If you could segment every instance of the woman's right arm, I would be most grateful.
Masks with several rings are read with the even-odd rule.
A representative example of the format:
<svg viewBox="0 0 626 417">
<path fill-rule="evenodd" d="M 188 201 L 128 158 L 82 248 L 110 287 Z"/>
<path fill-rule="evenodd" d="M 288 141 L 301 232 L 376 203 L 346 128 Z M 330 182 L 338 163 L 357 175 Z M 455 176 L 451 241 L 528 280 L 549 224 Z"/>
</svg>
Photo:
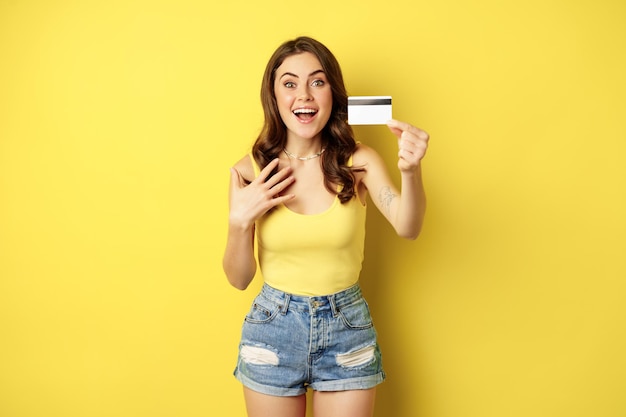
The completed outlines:
<svg viewBox="0 0 626 417">
<path fill-rule="evenodd" d="M 229 195 L 229 220 L 227 241 L 223 261 L 223 269 L 231 285 L 241 290 L 246 289 L 256 274 L 256 260 L 254 254 L 254 243 L 255 221 L 272 208 L 293 198 L 292 194 L 283 196 L 279 194 L 294 181 L 289 167 L 284 168 L 267 180 L 268 176 L 278 165 L 278 159 L 274 160 L 267 165 L 254 180 L 247 184 L 241 173 L 251 171 L 251 161 L 249 157 L 245 157 L 232 168 Z"/>
</svg>

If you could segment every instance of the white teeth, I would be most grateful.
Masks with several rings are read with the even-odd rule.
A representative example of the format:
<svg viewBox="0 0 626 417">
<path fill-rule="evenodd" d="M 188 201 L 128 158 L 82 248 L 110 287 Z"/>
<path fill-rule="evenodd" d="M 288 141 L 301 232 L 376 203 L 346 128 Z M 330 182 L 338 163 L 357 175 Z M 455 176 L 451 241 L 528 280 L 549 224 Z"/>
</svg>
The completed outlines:
<svg viewBox="0 0 626 417">
<path fill-rule="evenodd" d="M 317 110 L 313 109 L 305 108 L 301 108 L 303 109 L 297 109 L 292 112 L 295 114 L 313 114 L 317 113 Z"/>
</svg>

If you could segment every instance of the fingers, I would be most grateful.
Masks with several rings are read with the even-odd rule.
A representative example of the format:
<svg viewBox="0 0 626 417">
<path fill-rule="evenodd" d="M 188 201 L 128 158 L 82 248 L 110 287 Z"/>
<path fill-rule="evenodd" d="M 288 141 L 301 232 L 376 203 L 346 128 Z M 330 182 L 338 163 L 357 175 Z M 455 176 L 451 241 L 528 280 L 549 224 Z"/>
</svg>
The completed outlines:
<svg viewBox="0 0 626 417">
<path fill-rule="evenodd" d="M 279 159 L 274 159 L 265 167 L 253 181 L 249 182 L 243 176 L 236 168 L 232 167 L 230 169 L 231 176 L 230 181 L 231 189 L 242 189 L 251 186 L 257 190 L 266 190 L 261 192 L 269 192 L 269 195 L 276 195 L 285 190 L 295 180 L 293 176 L 290 176 L 291 172 L 291 167 L 285 167 L 268 179 L 269 176 L 278 165 Z"/>
<path fill-rule="evenodd" d="M 387 125 L 390 129 L 398 138 L 405 137 L 410 134 L 422 140 L 428 140 L 429 136 L 426 132 L 408 123 L 392 119 L 387 122 Z"/>
<path fill-rule="evenodd" d="M 272 200 L 272 206 L 276 206 L 284 203 L 296 197 L 295 196 L 294 194 L 286 194 L 288 195 L 283 195 L 274 197 Z"/>
<path fill-rule="evenodd" d="M 266 188 L 266 192 L 269 199 L 267 200 L 268 208 L 274 207 L 284 203 L 294 198 L 295 194 L 290 194 L 282 195 L 281 193 L 291 185 L 295 181 L 294 177 L 290 175 L 292 171 L 291 167 L 287 166 L 280 170 L 270 178 L 266 180 L 267 176 L 278 166 L 278 159 L 275 159 L 263 169 L 255 181 L 265 181 L 261 184 Z"/>
<path fill-rule="evenodd" d="M 405 122 L 393 119 L 392 119 L 387 122 L 387 124 L 390 128 L 394 128 L 399 130 L 404 131 L 410 130 L 413 126 Z"/>
<path fill-rule="evenodd" d="M 257 185 L 262 185 L 270 189 L 283 180 L 288 179 L 288 175 L 292 172 L 290 167 L 286 167 L 280 170 L 274 175 L 268 179 L 271 174 L 277 167 L 279 163 L 279 159 L 275 158 L 260 172 L 253 182 Z"/>
<path fill-rule="evenodd" d="M 287 166 L 282 169 L 262 184 L 265 188 L 269 190 L 274 194 L 278 194 L 281 192 L 294 182 L 295 178 L 290 175 L 292 171 L 291 167 Z"/>
<path fill-rule="evenodd" d="M 229 196 L 230 218 L 242 224 L 249 224 L 255 221 L 273 207 L 292 199 L 296 196 L 289 194 L 282 195 L 294 181 L 294 177 L 289 175 L 291 169 L 287 168 L 283 169 L 266 181 L 265 179 L 277 165 L 277 162 L 272 161 L 252 182 L 248 182 L 236 168 L 231 168 L 231 187 Z"/>
<path fill-rule="evenodd" d="M 275 158 L 262 169 L 258 176 L 254 179 L 250 185 L 259 190 L 266 195 L 267 200 L 272 207 L 294 197 L 290 195 L 282 196 L 281 193 L 291 185 L 295 180 L 294 176 L 290 176 L 292 169 L 288 166 L 281 169 L 270 177 L 271 173 L 279 166 L 279 159 Z"/>
<path fill-rule="evenodd" d="M 424 131 L 408 123 L 396 120 L 389 120 L 387 125 L 391 131 L 398 139 L 398 155 L 399 159 L 398 164 L 400 170 L 405 171 L 413 170 L 417 168 L 421 160 L 425 155 L 428 145 L 429 135 Z"/>
<path fill-rule="evenodd" d="M 275 158 L 263 168 L 260 173 L 256 180 L 260 181 L 261 182 L 265 182 L 266 180 L 274 169 L 278 166 L 279 160 L 278 158 Z"/>
<path fill-rule="evenodd" d="M 416 127 L 405 122 L 395 120 L 391 120 L 387 122 L 389 128 L 400 141 L 400 144 L 405 141 L 415 144 L 420 143 L 426 144 L 429 139 L 429 135 L 424 131 Z"/>
<path fill-rule="evenodd" d="M 291 177 L 288 177 L 283 180 L 276 182 L 276 184 L 270 186 L 269 191 L 271 195 L 275 198 L 277 197 L 281 197 L 281 193 L 291 185 L 294 181 L 294 177 L 290 176 Z"/>
</svg>

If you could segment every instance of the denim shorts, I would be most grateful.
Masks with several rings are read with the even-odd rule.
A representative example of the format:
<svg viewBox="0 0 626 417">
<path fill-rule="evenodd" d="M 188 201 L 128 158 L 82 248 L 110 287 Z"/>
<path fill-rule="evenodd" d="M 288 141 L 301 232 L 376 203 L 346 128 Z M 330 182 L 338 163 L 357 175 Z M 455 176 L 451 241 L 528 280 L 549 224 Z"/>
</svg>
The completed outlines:
<svg viewBox="0 0 626 417">
<path fill-rule="evenodd" d="M 296 396 L 305 393 L 308 387 L 318 391 L 337 391 L 367 389 L 376 386 L 385 379 L 379 346 L 367 303 L 362 296 L 360 287 L 356 285 L 333 295 L 312 297 L 291 295 L 264 284 L 259 295 L 255 299 L 244 321 L 237 365 L 234 376 L 247 387 L 255 391 L 274 396 Z"/>
</svg>

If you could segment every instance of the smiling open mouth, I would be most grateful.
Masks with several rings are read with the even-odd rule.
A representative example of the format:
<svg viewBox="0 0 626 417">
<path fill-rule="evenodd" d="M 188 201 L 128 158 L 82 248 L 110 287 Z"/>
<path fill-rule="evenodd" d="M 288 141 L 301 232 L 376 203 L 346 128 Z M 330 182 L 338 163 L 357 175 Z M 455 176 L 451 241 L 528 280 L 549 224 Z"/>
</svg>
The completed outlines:
<svg viewBox="0 0 626 417">
<path fill-rule="evenodd" d="M 299 119 L 303 121 L 306 121 L 311 119 L 316 115 L 318 111 L 316 109 L 308 108 L 301 108 L 299 109 L 294 109 L 293 114 Z"/>
</svg>

